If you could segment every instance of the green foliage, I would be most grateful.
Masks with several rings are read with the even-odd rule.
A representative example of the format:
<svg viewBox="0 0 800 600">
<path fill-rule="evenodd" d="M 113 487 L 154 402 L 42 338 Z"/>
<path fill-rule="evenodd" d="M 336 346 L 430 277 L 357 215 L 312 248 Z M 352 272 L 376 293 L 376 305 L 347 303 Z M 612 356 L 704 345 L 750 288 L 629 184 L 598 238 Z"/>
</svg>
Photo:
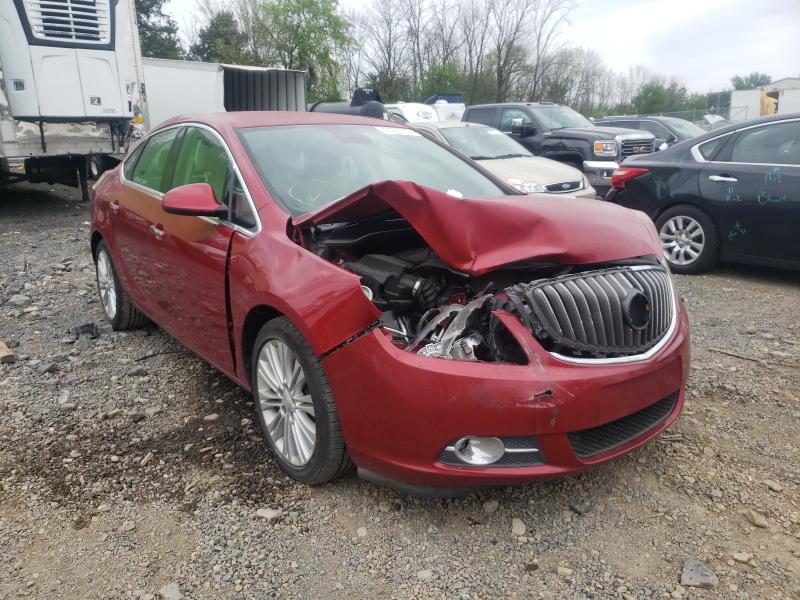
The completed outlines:
<svg viewBox="0 0 800 600">
<path fill-rule="evenodd" d="M 266 52 L 273 63 L 284 68 L 308 71 L 309 99 L 325 99 L 339 96 L 337 78 L 339 66 L 334 58 L 337 52 L 347 47 L 352 42 L 348 36 L 349 23 L 337 13 L 337 0 L 264 0 L 260 8 L 260 32 Z"/>
<path fill-rule="evenodd" d="M 135 4 L 142 55 L 155 58 L 182 59 L 185 54 L 178 37 L 178 27 L 174 20 L 163 12 L 163 6 L 166 0 L 135 0 Z"/>
<path fill-rule="evenodd" d="M 754 72 L 744 76 L 736 75 L 730 79 L 735 90 L 745 90 L 757 88 L 771 83 L 772 77 L 766 73 Z"/>
<path fill-rule="evenodd" d="M 686 110 L 707 108 L 708 96 L 704 94 L 688 94 L 686 88 L 672 81 L 668 86 L 656 81 L 652 81 L 643 86 L 637 95 L 633 98 L 632 103 L 633 112 L 640 114 L 653 114 Z"/>
<path fill-rule="evenodd" d="M 213 15 L 207 24 L 199 32 L 197 41 L 190 47 L 189 54 L 192 59 L 208 62 L 215 62 L 239 64 L 251 64 L 255 61 L 246 51 L 246 37 L 240 30 L 232 11 L 222 11 Z"/>
<path fill-rule="evenodd" d="M 458 93 L 466 96 L 468 89 L 467 79 L 457 65 L 451 63 L 444 65 L 431 67 L 426 73 L 421 88 L 420 100 L 423 101 L 427 98 L 438 93 Z"/>
</svg>

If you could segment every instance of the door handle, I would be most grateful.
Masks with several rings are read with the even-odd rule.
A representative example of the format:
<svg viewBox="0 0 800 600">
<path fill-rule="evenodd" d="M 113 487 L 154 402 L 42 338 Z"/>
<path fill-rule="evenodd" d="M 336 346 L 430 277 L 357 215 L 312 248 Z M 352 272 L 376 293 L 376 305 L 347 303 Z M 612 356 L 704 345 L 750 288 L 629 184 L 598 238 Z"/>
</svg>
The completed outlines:
<svg viewBox="0 0 800 600">
<path fill-rule="evenodd" d="M 113 201 L 109 203 L 109 208 L 112 214 L 117 214 L 117 213 L 119 209 L 119 204 L 117 201 Z"/>
<path fill-rule="evenodd" d="M 160 226 L 152 225 L 148 228 L 151 234 L 155 239 L 159 241 L 164 240 L 165 232 Z"/>
<path fill-rule="evenodd" d="M 737 178 L 726 176 L 712 175 L 708 177 L 710 181 L 728 183 L 734 183 L 739 182 Z"/>
</svg>

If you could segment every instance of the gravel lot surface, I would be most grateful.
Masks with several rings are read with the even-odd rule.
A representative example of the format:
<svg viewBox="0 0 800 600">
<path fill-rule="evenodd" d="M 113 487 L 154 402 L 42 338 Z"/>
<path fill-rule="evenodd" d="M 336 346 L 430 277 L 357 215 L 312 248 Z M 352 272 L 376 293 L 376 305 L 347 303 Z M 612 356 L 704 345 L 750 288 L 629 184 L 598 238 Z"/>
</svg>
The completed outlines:
<svg viewBox="0 0 800 600">
<path fill-rule="evenodd" d="M 684 414 L 663 436 L 628 457 L 578 477 L 439 500 L 413 498 L 360 481 L 354 474 L 320 488 L 294 483 L 281 473 L 261 440 L 250 397 L 158 329 L 115 334 L 103 323 L 88 246 L 88 207 L 71 188 L 23 187 L 0 191 L 0 338 L 17 354 L 14 364 L 0 364 L 0 598 L 311 598 L 800 598 L 800 275 L 769 270 L 726 267 L 706 276 L 674 278 L 693 319 L 693 366 Z M 70 328 L 96 322 L 98 337 L 71 335 Z"/>
</svg>

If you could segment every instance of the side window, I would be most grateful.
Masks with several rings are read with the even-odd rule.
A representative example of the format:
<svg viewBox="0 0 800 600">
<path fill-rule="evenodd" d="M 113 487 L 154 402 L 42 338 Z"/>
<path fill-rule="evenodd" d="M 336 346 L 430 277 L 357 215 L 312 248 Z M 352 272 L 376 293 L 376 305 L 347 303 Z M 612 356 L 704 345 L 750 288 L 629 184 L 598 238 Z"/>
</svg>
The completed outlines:
<svg viewBox="0 0 800 600">
<path fill-rule="evenodd" d="M 214 191 L 217 199 L 220 203 L 224 202 L 228 182 L 229 162 L 227 154 L 223 146 L 215 136 L 206 130 L 198 127 L 187 127 L 176 162 L 174 175 L 171 187 L 176 187 L 192 183 L 208 183 Z"/>
<path fill-rule="evenodd" d="M 500 130 L 509 134 L 511 132 L 513 119 L 522 119 L 522 124 L 531 124 L 531 120 L 528 114 L 523 110 L 516 108 L 504 108 L 502 112 L 501 125 Z"/>
<path fill-rule="evenodd" d="M 470 109 L 467 114 L 465 121 L 483 124 L 491 126 L 495 126 L 496 112 L 496 108 L 477 108 L 475 109 Z"/>
<path fill-rule="evenodd" d="M 659 123 L 652 121 L 642 121 L 639 125 L 639 129 L 647 131 L 653 134 L 656 138 L 663 139 L 669 139 L 674 137 L 664 126 Z"/>
<path fill-rule="evenodd" d="M 774 124 L 743 131 L 734 142 L 731 157 L 732 162 L 776 164 L 800 165 L 800 121 Z"/>
<path fill-rule="evenodd" d="M 147 143 L 147 140 L 144 141 L 138 144 L 129 154 L 125 161 L 123 169 L 125 178 L 131 180 L 134 167 L 138 159 Z"/>
<path fill-rule="evenodd" d="M 697 148 L 704 159 L 709 161 L 713 159 L 721 148 L 725 145 L 729 138 L 727 135 L 709 141 L 702 144 Z"/>
<path fill-rule="evenodd" d="M 130 180 L 147 188 L 160 192 L 165 192 L 168 184 L 169 163 L 168 158 L 180 128 L 175 127 L 152 135 L 148 140 L 138 159 L 135 163 Z"/>
</svg>

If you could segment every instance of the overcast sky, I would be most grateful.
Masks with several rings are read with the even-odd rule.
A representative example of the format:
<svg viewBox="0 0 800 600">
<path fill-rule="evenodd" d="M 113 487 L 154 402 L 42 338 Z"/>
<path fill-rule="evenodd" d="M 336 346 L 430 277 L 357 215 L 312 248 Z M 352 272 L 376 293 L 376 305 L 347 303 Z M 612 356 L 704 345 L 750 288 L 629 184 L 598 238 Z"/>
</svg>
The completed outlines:
<svg viewBox="0 0 800 600">
<path fill-rule="evenodd" d="M 674 77 L 686 84 L 689 90 L 697 92 L 717 91 L 730 86 L 730 78 L 736 74 L 745 74 L 755 71 L 766 72 L 776 79 L 800 75 L 800 0 L 579 0 L 562 35 L 569 43 L 595 49 L 610 68 L 624 72 L 631 66 L 640 64 L 659 74 Z M 168 0 L 166 8 L 181 27 L 192 22 L 196 0 Z M 340 5 L 347 8 L 361 8 L 369 0 L 340 0 Z"/>
</svg>

